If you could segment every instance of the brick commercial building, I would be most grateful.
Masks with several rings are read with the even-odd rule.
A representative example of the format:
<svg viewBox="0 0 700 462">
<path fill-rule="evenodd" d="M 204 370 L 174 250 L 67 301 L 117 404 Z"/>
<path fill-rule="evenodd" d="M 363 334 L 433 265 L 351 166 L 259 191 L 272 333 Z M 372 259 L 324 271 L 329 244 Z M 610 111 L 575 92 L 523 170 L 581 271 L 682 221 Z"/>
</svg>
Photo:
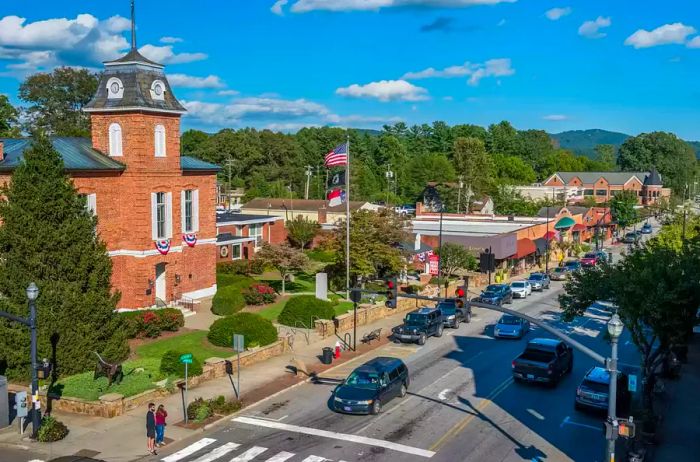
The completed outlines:
<svg viewBox="0 0 700 462">
<path fill-rule="evenodd" d="M 282 217 L 267 215 L 251 215 L 227 211 L 225 212 L 218 212 L 216 217 L 218 258 L 219 262 L 235 260 L 249 260 L 253 258 L 255 253 L 262 247 L 263 242 L 274 244 L 281 244 L 287 240 L 287 233 Z"/>
<path fill-rule="evenodd" d="M 162 66 L 145 58 L 133 46 L 131 51 L 122 58 L 106 63 L 94 97 L 84 110 L 90 113 L 92 128 L 91 140 L 78 138 L 52 138 L 52 144 L 61 156 L 78 192 L 86 196 L 87 206 L 97 215 L 99 236 L 105 242 L 113 264 L 112 287 L 122 293 L 118 308 L 136 308 L 155 305 L 157 299 L 167 302 L 211 296 L 216 292 L 217 233 L 215 211 L 217 166 L 180 155 L 180 117 L 185 111 L 172 92 Z M 23 151 L 31 145 L 31 139 L 5 139 L 0 146 L 0 183 L 7 183 L 13 170 L 22 160 Z"/>
</svg>

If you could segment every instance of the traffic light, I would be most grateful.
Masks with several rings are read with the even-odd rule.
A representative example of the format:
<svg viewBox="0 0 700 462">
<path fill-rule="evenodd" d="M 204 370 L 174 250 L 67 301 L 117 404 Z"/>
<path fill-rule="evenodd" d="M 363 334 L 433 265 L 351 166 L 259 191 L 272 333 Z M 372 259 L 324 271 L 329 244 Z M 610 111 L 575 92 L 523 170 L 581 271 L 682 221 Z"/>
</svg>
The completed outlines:
<svg viewBox="0 0 700 462">
<path fill-rule="evenodd" d="M 455 292 L 456 304 L 457 308 L 464 308 L 467 304 L 468 299 L 467 296 L 467 287 L 465 286 L 458 286 Z"/>
<path fill-rule="evenodd" d="M 490 272 L 488 271 L 495 272 L 495 254 L 486 250 L 485 252 L 480 253 L 479 258 L 479 262 L 480 272 L 485 273 Z"/>
<path fill-rule="evenodd" d="M 628 421 L 620 421 L 618 428 L 618 435 L 625 438 L 635 438 L 635 423 Z"/>
<path fill-rule="evenodd" d="M 398 291 L 398 287 L 397 280 L 394 278 L 387 281 L 387 290 L 386 294 L 387 300 L 384 305 L 389 308 L 397 308 Z"/>
</svg>

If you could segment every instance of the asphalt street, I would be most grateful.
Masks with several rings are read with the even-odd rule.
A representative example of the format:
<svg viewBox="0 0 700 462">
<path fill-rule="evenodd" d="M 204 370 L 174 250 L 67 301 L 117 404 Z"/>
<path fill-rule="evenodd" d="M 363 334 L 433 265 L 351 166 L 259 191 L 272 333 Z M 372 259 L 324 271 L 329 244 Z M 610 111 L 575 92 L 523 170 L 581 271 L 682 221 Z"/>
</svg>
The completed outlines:
<svg viewBox="0 0 700 462">
<path fill-rule="evenodd" d="M 511 377 L 511 362 L 523 349 L 527 339 L 548 336 L 540 329 L 534 329 L 522 340 L 498 340 L 491 337 L 492 327 L 500 314 L 477 308 L 472 323 L 457 330 L 447 329 L 442 338 L 430 338 L 425 346 L 392 344 L 381 348 L 380 355 L 401 357 L 409 368 L 411 379 L 408 396 L 388 402 L 379 416 L 355 416 L 335 413 L 329 407 L 333 385 L 304 384 L 255 407 L 192 440 L 181 442 L 152 459 L 166 462 L 265 461 L 269 462 L 374 461 L 419 461 L 429 459 L 437 461 L 601 461 L 605 442 L 602 430 L 605 415 L 574 411 L 574 396 L 577 385 L 595 361 L 575 351 L 574 371 L 552 389 L 540 386 L 514 384 Z M 546 320 L 604 356 L 609 356 L 609 346 L 602 337 L 609 314 L 595 309 L 571 323 L 561 322 L 557 298 L 562 291 L 562 283 L 553 282 L 551 289 L 514 302 L 511 308 Z M 624 335 L 620 345 L 621 362 L 633 368 L 638 362 L 635 348 Z"/>
</svg>

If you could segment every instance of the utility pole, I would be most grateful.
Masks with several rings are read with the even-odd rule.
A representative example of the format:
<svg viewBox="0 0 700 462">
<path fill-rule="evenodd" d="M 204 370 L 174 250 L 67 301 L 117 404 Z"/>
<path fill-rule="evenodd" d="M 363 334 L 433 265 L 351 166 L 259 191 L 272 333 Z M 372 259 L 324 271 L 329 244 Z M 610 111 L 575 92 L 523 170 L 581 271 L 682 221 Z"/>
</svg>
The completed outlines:
<svg viewBox="0 0 700 462">
<path fill-rule="evenodd" d="M 235 161 L 229 155 L 224 163 L 227 168 L 228 172 L 228 182 L 226 190 L 227 194 L 228 210 L 231 211 L 231 205 L 232 199 L 231 195 L 232 187 L 232 167 Z"/>
<path fill-rule="evenodd" d="M 306 174 L 305 195 L 305 199 L 308 200 L 309 196 L 309 192 L 310 180 L 313 174 L 312 171 L 313 171 L 313 167 L 309 165 L 307 165 L 305 174 Z"/>
<path fill-rule="evenodd" d="M 464 184 L 463 181 L 463 175 L 459 175 L 458 192 L 457 210 L 457 214 L 461 213 L 460 212 L 461 201 L 462 193 L 462 189 Z"/>
<path fill-rule="evenodd" d="M 385 173 L 386 181 L 387 179 L 387 206 L 388 206 L 390 202 L 391 184 L 391 180 L 394 176 L 394 172 L 389 168 L 391 168 L 390 164 L 387 164 L 387 169 Z"/>
</svg>

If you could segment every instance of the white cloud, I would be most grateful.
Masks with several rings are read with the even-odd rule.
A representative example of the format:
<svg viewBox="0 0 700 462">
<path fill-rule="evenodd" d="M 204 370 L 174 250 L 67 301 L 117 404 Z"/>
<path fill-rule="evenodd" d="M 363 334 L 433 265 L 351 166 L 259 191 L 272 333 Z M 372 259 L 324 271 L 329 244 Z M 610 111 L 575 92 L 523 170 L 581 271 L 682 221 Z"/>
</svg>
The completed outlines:
<svg viewBox="0 0 700 462">
<path fill-rule="evenodd" d="M 404 80 L 382 80 L 377 82 L 373 82 L 363 85 L 354 84 L 346 87 L 336 89 L 336 94 L 343 96 L 354 98 L 362 98 L 377 99 L 382 102 L 395 101 L 420 101 L 429 99 L 426 89 L 412 84 Z"/>
<path fill-rule="evenodd" d="M 445 101 L 452 101 L 455 99 L 451 96 L 444 96 L 442 99 Z"/>
<path fill-rule="evenodd" d="M 543 117 L 543 120 L 550 121 L 563 121 L 568 120 L 569 117 L 565 115 L 561 114 L 550 114 L 552 115 L 547 115 Z"/>
<path fill-rule="evenodd" d="M 297 13 L 302 13 L 319 10 L 330 11 L 375 11 L 384 8 L 414 6 L 432 7 L 441 8 L 453 8 L 474 6 L 477 5 L 493 5 L 501 3 L 513 3 L 518 0 L 297 0 L 293 2 L 290 11 Z M 273 12 L 277 12 L 274 9 L 277 4 L 273 5 Z M 280 10 L 283 5 L 280 5 Z"/>
<path fill-rule="evenodd" d="M 594 20 L 584 22 L 578 29 L 578 34 L 587 38 L 597 39 L 605 37 L 607 34 L 600 31 L 600 29 L 610 27 L 611 25 L 611 21 L 610 17 L 604 17 L 600 16 Z"/>
<path fill-rule="evenodd" d="M 227 90 L 222 90 L 216 93 L 219 95 L 222 96 L 236 96 L 240 94 L 240 92 L 236 90 L 229 89 Z"/>
<path fill-rule="evenodd" d="M 431 78 L 453 78 L 470 76 L 469 85 L 477 85 L 482 78 L 489 77 L 511 76 L 516 72 L 511 66 L 511 60 L 507 58 L 489 60 L 484 63 L 474 63 L 466 62 L 461 65 L 450 66 L 440 70 L 431 67 L 417 72 L 409 72 L 403 75 L 401 79 L 412 80 Z"/>
<path fill-rule="evenodd" d="M 270 9 L 273 13 L 280 16 L 284 14 L 283 7 L 288 4 L 289 0 L 277 0 Z"/>
<path fill-rule="evenodd" d="M 570 7 L 562 7 L 560 8 L 553 8 L 545 12 L 546 17 L 551 20 L 554 21 L 558 20 L 564 16 L 571 14 L 572 10 Z"/>
<path fill-rule="evenodd" d="M 209 57 L 203 53 L 174 53 L 172 45 L 160 46 L 156 46 L 148 44 L 140 48 L 139 51 L 145 57 L 153 61 L 163 64 L 180 64 L 203 60 Z"/>
<path fill-rule="evenodd" d="M 210 75 L 206 77 L 199 77 L 182 74 L 169 74 L 168 79 L 169 83 L 175 87 L 196 88 L 222 88 L 226 86 L 219 77 L 214 75 Z"/>
<path fill-rule="evenodd" d="M 688 42 L 686 46 L 689 48 L 700 48 L 700 36 L 696 36 Z"/>
<path fill-rule="evenodd" d="M 625 45 L 632 46 L 636 49 L 672 44 L 682 44 L 686 42 L 687 38 L 697 32 L 695 28 L 680 23 L 664 24 L 651 31 L 640 29 L 628 37 L 625 41 Z"/>
<path fill-rule="evenodd" d="M 302 119 L 310 117 L 324 117 L 331 113 L 325 106 L 305 99 L 288 100 L 277 98 L 269 98 L 249 97 L 236 99 L 227 104 L 196 101 L 182 101 L 188 112 L 187 116 L 197 119 L 209 125 L 226 126 L 234 125 L 243 120 L 279 120 Z"/>
<path fill-rule="evenodd" d="M 286 133 L 291 132 L 295 132 L 303 128 L 314 127 L 321 127 L 323 124 L 315 123 L 304 123 L 293 122 L 289 123 L 273 123 L 267 124 L 264 128 L 272 131 L 279 132 L 284 132 Z"/>
<path fill-rule="evenodd" d="M 160 43 L 171 44 L 180 43 L 184 41 L 182 38 L 169 36 L 164 36 L 159 39 Z"/>
</svg>

